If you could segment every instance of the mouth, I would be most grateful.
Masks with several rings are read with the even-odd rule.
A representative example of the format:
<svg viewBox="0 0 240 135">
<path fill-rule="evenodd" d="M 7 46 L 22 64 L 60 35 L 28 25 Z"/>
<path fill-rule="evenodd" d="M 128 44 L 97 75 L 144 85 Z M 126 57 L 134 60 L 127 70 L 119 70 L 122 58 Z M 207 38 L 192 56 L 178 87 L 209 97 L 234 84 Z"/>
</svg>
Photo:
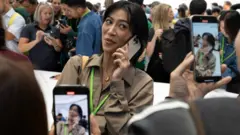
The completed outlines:
<svg viewBox="0 0 240 135">
<path fill-rule="evenodd" d="M 104 39 L 107 44 L 115 44 L 116 42 L 110 38 L 104 38 Z"/>
</svg>

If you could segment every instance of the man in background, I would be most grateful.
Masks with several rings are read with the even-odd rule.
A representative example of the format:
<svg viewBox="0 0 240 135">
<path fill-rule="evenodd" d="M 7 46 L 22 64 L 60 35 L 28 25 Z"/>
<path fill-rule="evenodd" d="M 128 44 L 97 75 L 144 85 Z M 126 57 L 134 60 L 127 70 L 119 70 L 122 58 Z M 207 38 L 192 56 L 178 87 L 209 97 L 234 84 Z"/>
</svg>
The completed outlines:
<svg viewBox="0 0 240 135">
<path fill-rule="evenodd" d="M 218 18 L 220 16 L 220 12 L 221 12 L 220 8 L 214 8 L 212 11 L 212 15 Z"/>
<path fill-rule="evenodd" d="M 78 31 L 76 47 L 76 52 L 77 56 L 79 54 L 85 56 L 91 56 L 95 54 L 100 54 L 101 48 L 101 30 L 102 22 L 100 16 L 93 12 L 88 9 L 86 5 L 86 1 L 84 0 L 68 0 L 66 1 L 67 7 L 67 11 L 72 17 L 76 19 L 81 18 L 81 20 L 79 23 L 78 27 Z"/>
<path fill-rule="evenodd" d="M 25 20 L 26 24 L 28 24 L 32 22 L 31 19 L 30 15 L 26 9 L 22 6 L 22 2 L 23 4 L 24 0 L 13 0 L 12 2 L 12 6 L 16 12 L 20 14 Z"/>
<path fill-rule="evenodd" d="M 11 6 L 9 2 L 9 0 L 0 0 L 0 14 L 3 20 L 3 29 L 5 30 L 5 34 L 6 46 L 11 50 L 15 52 L 20 53 L 20 52 L 18 49 L 18 43 L 20 36 L 20 34 L 22 30 L 25 26 L 26 25 L 25 22 L 24 18 L 19 14 L 16 12 L 14 10 Z"/>
<path fill-rule="evenodd" d="M 227 11 L 231 9 L 232 3 L 229 1 L 225 1 L 223 8 L 223 10 Z"/>
<path fill-rule="evenodd" d="M 27 11 L 30 15 L 31 21 L 32 23 L 34 19 L 33 18 L 36 8 L 38 5 L 38 0 L 24 0 L 21 4 Z"/>
</svg>

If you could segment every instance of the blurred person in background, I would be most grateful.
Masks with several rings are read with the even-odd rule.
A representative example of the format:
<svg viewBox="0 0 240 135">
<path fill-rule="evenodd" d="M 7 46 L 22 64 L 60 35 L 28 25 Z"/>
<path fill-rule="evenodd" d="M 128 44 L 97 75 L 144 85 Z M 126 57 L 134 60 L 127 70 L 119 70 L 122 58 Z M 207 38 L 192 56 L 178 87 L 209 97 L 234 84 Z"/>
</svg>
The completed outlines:
<svg viewBox="0 0 240 135">
<path fill-rule="evenodd" d="M 50 71 L 59 71 L 59 66 L 60 66 L 58 62 L 59 58 L 58 52 L 60 52 L 62 48 L 62 44 L 60 40 L 60 34 L 58 30 L 56 30 L 56 28 L 52 26 L 54 21 L 54 12 L 52 6 L 47 3 L 40 3 L 36 10 L 34 17 L 35 23 L 30 24 L 28 25 L 23 29 L 19 43 L 19 50 L 24 53 L 24 52 L 28 52 L 29 59 L 30 59 L 35 69 Z"/>
<path fill-rule="evenodd" d="M 217 18 L 219 19 L 220 13 L 221 12 L 220 8 L 213 8 L 212 11 L 212 15 Z"/>
<path fill-rule="evenodd" d="M 31 18 L 29 13 L 28 12 L 22 5 L 24 1 L 25 0 L 13 0 L 12 7 L 13 5 L 14 10 L 22 16 L 25 20 L 26 24 L 32 23 L 31 22 Z"/>
<path fill-rule="evenodd" d="M 105 10 L 102 10 L 100 13 L 101 18 L 103 19 L 104 14 L 107 8 L 113 4 L 114 2 L 114 0 L 105 0 L 104 4 Z"/>
<path fill-rule="evenodd" d="M 163 67 L 162 58 L 162 42 L 161 44 L 162 35 L 164 32 L 165 31 L 171 29 L 171 27 L 170 23 L 172 20 L 172 15 L 173 17 L 172 11 L 173 13 L 171 6 L 166 4 L 160 4 L 154 8 L 152 19 L 153 19 L 153 28 L 151 28 L 149 33 L 149 37 L 146 54 L 147 54 L 147 56 L 150 60 L 147 69 L 147 73 L 152 77 L 155 82 L 164 82 L 169 83 L 170 75 L 170 74 L 165 71 Z"/>
<path fill-rule="evenodd" d="M 223 6 L 223 10 L 227 11 L 231 9 L 232 3 L 229 1 L 225 1 Z"/>
<path fill-rule="evenodd" d="M 67 120 L 63 117 L 62 113 L 59 113 L 56 117 L 56 119 L 57 123 L 61 121 L 65 122 Z"/>
<path fill-rule="evenodd" d="M 0 0 L 0 10 L 1 8 L 0 14 L 3 19 L 3 29 L 4 29 L 6 33 L 5 36 L 6 42 L 6 46 L 11 50 L 18 53 L 21 53 L 18 48 L 18 44 L 20 36 L 20 34 L 22 30 L 26 24 L 24 18 L 13 9 L 9 3 L 9 1 L 7 0 Z"/>
<path fill-rule="evenodd" d="M 67 10 L 72 17 L 76 19 L 81 18 L 81 20 L 77 28 L 78 28 L 78 32 L 76 46 L 76 54 L 78 55 L 91 56 L 95 54 L 100 54 L 101 52 L 101 29 L 102 21 L 99 15 L 89 10 L 86 6 L 86 1 L 84 0 L 67 0 L 66 5 L 67 3 L 68 7 Z"/>
<path fill-rule="evenodd" d="M 238 59 L 237 60 L 238 69 L 240 70 L 240 30 L 239 32 L 236 39 L 236 46 L 235 44 L 236 50 L 236 54 Z"/>
<path fill-rule="evenodd" d="M 83 115 L 82 109 L 79 105 L 75 104 L 72 104 L 69 109 L 69 113 L 67 122 L 61 121 L 57 123 L 57 135 L 67 135 L 65 134 L 70 135 L 68 134 L 75 135 L 85 135 L 86 130 L 85 129 L 81 124 L 81 122 Z"/>
<path fill-rule="evenodd" d="M 219 7 L 218 3 L 214 2 L 214 4 L 213 2 L 211 8 L 212 10 Z"/>
<path fill-rule="evenodd" d="M 206 15 L 212 16 L 212 10 L 211 9 L 207 9 L 206 11 Z"/>
<path fill-rule="evenodd" d="M 0 126 L 1 134 L 14 135 L 20 134 L 25 135 L 48 135 L 48 127 L 46 111 L 43 95 L 34 75 L 33 70 L 31 70 L 25 66 L 7 59 L 0 57 L 0 79 L 1 83 L 0 88 L 0 108 L 1 121 Z"/>
<path fill-rule="evenodd" d="M 62 16 L 61 9 L 61 0 L 52 0 L 52 6 L 54 10 L 54 17 L 55 21 L 60 19 L 62 17 L 61 14 Z"/>
<path fill-rule="evenodd" d="M 221 62 L 222 64 L 226 64 L 228 67 L 226 71 L 222 74 L 224 77 L 228 76 L 235 77 L 236 75 L 236 74 L 233 70 L 239 71 L 238 70 L 237 65 L 237 61 L 235 45 L 235 39 L 237 36 L 238 32 L 240 28 L 240 16 L 238 12 L 236 11 L 225 11 L 227 12 L 223 12 L 220 18 L 220 28 L 221 34 L 220 32 L 219 37 L 221 52 Z"/>
<path fill-rule="evenodd" d="M 160 1 L 156 1 L 152 2 L 152 4 L 150 6 L 151 10 L 152 9 L 156 6 L 162 3 L 158 2 Z"/>
<path fill-rule="evenodd" d="M 30 15 L 31 21 L 32 24 L 34 21 L 34 15 L 36 8 L 38 5 L 38 0 L 24 0 L 21 5 L 25 8 Z"/>
<path fill-rule="evenodd" d="M 93 102 L 90 106 L 91 113 L 95 114 L 97 120 L 100 126 L 102 134 L 111 135 L 123 135 L 127 134 L 127 129 L 126 125 L 129 119 L 135 114 L 136 110 L 148 105 L 152 105 L 153 99 L 153 81 L 146 73 L 134 67 L 134 66 L 142 53 L 145 47 L 148 37 L 147 19 L 143 10 L 138 5 L 125 1 L 120 1 L 113 4 L 106 10 L 102 27 L 102 41 L 103 55 L 95 55 L 86 60 L 84 56 L 75 56 L 71 58 L 66 65 L 57 84 L 86 84 L 94 94 L 92 98 Z M 134 36 L 136 36 L 140 42 L 141 47 L 139 51 L 131 58 L 128 57 L 128 46 L 127 42 Z M 100 100 L 93 100 L 98 99 Z"/>
</svg>

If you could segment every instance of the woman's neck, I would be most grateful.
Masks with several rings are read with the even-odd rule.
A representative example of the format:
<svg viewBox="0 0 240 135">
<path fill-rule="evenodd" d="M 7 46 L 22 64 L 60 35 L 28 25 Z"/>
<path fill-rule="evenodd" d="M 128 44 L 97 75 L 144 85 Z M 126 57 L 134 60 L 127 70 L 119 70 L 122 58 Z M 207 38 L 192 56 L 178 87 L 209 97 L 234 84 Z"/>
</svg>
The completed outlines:
<svg viewBox="0 0 240 135">
<path fill-rule="evenodd" d="M 46 29 L 48 25 L 42 24 L 40 22 L 38 26 L 43 30 L 45 30 Z"/>
<path fill-rule="evenodd" d="M 107 72 L 108 73 L 112 73 L 114 69 L 114 65 L 113 62 L 114 60 L 112 56 L 112 53 L 110 53 L 104 52 L 103 57 L 103 64 L 102 62 L 103 71 L 106 71 L 103 73 Z"/>
</svg>

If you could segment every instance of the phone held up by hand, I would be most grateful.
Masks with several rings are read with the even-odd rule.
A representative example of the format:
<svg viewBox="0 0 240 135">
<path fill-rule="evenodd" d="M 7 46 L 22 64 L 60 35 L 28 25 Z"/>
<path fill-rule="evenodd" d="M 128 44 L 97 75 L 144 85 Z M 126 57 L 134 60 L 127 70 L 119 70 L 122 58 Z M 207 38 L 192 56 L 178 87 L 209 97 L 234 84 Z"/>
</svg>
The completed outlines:
<svg viewBox="0 0 240 135">
<path fill-rule="evenodd" d="M 89 92 L 88 88 L 80 86 L 81 85 L 59 85 L 54 88 L 53 93 L 53 113 L 55 129 L 55 135 L 72 134 L 72 130 L 74 133 L 75 129 L 79 134 L 80 135 L 80 133 L 85 132 L 85 135 L 90 135 L 90 118 L 89 97 Z"/>
<path fill-rule="evenodd" d="M 192 33 L 191 31 L 192 47 L 192 51 L 195 57 L 194 64 L 194 76 L 196 81 L 199 82 L 215 82 L 219 81 L 222 77 L 221 76 L 221 72 L 220 51 L 220 43 L 218 38 L 219 30 L 218 22 L 216 17 L 210 16 L 193 16 L 191 19 Z"/>
<path fill-rule="evenodd" d="M 128 51 L 128 57 L 130 61 L 134 56 L 141 48 L 141 44 L 138 38 L 136 37 L 138 36 L 133 36 L 128 42 L 128 48 L 129 46 Z"/>
</svg>

